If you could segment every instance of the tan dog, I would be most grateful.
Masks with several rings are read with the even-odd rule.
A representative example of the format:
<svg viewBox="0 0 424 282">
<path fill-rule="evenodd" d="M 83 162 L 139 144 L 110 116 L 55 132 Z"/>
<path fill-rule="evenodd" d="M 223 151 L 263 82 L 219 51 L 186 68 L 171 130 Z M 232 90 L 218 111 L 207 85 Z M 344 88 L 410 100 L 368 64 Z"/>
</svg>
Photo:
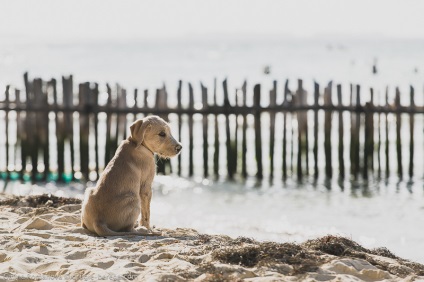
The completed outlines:
<svg viewBox="0 0 424 282">
<path fill-rule="evenodd" d="M 156 233 L 152 233 L 145 229 L 137 230 L 133 227 L 141 213 L 140 225 L 150 230 L 150 205 L 152 194 L 151 186 L 156 170 L 154 152 L 164 159 L 177 155 L 183 147 L 172 137 L 169 126 L 164 120 L 157 116 L 148 116 L 133 123 L 130 128 L 131 136 L 126 140 L 122 141 L 114 156 L 105 169 L 95 187 L 86 190 L 82 206 L 81 225 L 90 231 L 100 236 L 135 235 L 160 235 Z"/>
</svg>

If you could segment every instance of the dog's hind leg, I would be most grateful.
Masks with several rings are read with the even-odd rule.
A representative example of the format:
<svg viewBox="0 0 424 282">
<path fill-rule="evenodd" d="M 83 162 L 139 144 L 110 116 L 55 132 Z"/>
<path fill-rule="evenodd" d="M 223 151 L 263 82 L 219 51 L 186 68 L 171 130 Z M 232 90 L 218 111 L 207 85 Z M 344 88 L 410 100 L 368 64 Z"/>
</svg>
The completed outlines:
<svg viewBox="0 0 424 282">
<path fill-rule="evenodd" d="M 111 236 L 124 236 L 128 235 L 145 236 L 156 236 L 161 235 L 161 233 L 155 232 L 145 232 L 141 230 L 139 231 L 136 230 L 127 232 L 120 232 L 114 231 L 108 228 L 106 224 L 98 222 L 95 222 L 93 225 L 94 230 L 97 235 L 102 237 Z"/>
</svg>

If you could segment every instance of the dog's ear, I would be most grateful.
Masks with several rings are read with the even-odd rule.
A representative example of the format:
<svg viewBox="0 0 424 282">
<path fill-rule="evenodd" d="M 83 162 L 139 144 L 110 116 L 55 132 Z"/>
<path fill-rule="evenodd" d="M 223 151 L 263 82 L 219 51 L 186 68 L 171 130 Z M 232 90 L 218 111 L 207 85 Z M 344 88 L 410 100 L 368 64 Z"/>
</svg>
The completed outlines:
<svg viewBox="0 0 424 282">
<path fill-rule="evenodd" d="M 146 131 L 148 126 L 148 122 L 141 119 L 137 120 L 130 126 L 131 135 L 131 139 L 135 141 L 137 145 L 139 145 L 143 142 L 145 133 Z"/>
</svg>

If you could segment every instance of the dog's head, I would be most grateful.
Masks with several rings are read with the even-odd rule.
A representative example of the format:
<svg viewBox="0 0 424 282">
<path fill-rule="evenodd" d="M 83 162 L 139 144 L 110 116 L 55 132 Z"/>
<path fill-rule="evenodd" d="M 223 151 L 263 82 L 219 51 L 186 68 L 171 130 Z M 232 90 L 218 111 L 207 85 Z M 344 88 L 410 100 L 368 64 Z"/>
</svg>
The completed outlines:
<svg viewBox="0 0 424 282">
<path fill-rule="evenodd" d="M 168 158 L 172 157 L 176 155 L 181 151 L 182 147 L 180 143 L 173 137 L 171 133 L 169 124 L 161 118 L 157 116 L 148 116 L 144 118 L 137 120 L 130 126 L 131 134 L 131 139 L 138 145 L 142 145 L 144 146 L 154 153 L 158 154 L 161 158 Z"/>
</svg>

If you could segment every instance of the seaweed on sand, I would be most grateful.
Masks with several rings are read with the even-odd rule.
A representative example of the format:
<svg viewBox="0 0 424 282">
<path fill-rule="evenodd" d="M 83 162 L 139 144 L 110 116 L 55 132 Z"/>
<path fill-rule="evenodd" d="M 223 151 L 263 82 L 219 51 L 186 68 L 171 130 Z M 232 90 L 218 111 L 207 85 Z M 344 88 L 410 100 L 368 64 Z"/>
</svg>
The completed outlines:
<svg viewBox="0 0 424 282">
<path fill-rule="evenodd" d="M 81 204 L 81 200 L 75 198 L 71 198 L 59 197 L 49 194 L 43 194 L 41 195 L 35 195 L 23 197 L 21 196 L 15 196 L 0 200 L 0 206 L 5 205 L 13 206 L 32 207 L 34 208 L 39 207 L 43 207 L 47 206 L 56 208 L 60 206 L 71 204 Z"/>
<path fill-rule="evenodd" d="M 225 263 L 241 265 L 246 267 L 263 266 L 269 266 L 279 264 L 287 264 L 293 267 L 292 275 L 316 270 L 320 264 L 324 263 L 323 259 L 317 256 L 312 252 L 299 245 L 291 243 L 284 243 L 266 242 L 260 243 L 253 240 L 244 240 L 236 239 L 228 242 L 228 245 L 214 251 L 213 256 L 216 259 Z M 243 243 L 247 241 L 249 243 Z"/>
<path fill-rule="evenodd" d="M 283 263 L 293 267 L 293 272 L 284 274 L 294 275 L 317 270 L 319 266 L 332 260 L 332 256 L 344 258 L 358 258 L 366 260 L 373 265 L 390 273 L 401 277 L 405 277 L 412 274 L 419 275 L 424 275 L 424 265 L 406 260 L 398 257 L 385 248 L 381 248 L 370 250 L 347 238 L 338 236 L 328 235 L 323 237 L 307 241 L 303 244 L 285 243 L 265 242 L 261 243 L 250 239 L 240 238 L 226 242 L 224 246 L 215 250 L 212 255 L 216 259 L 222 262 L 250 267 L 265 265 L 270 266 Z M 376 256 L 385 257 L 396 261 L 398 264 L 391 264 L 384 261 L 376 259 Z M 325 253 L 330 256 L 323 256 Z"/>
</svg>

